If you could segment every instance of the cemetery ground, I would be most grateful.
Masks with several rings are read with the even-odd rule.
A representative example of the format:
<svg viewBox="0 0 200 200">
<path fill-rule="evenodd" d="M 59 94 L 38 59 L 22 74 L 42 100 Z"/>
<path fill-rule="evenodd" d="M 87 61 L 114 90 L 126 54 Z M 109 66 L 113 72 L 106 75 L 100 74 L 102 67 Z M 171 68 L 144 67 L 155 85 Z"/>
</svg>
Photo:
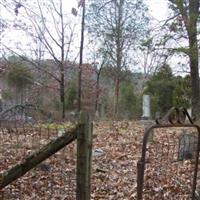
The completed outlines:
<svg viewBox="0 0 200 200">
<path fill-rule="evenodd" d="M 98 122 L 94 124 L 94 129 L 92 169 L 91 200 L 136 200 L 137 172 L 137 163 L 141 155 L 142 141 L 145 125 L 140 122 L 130 121 L 125 121 L 113 122 Z M 19 179 L 1 191 L 1 199 L 7 200 L 23 200 L 40 199 L 45 200 L 49 199 L 56 200 L 75 200 L 75 176 L 76 152 L 76 145 L 72 143 L 64 149 L 45 161 L 37 167 L 29 172 Z M 190 193 L 187 186 L 192 184 L 191 171 L 192 160 L 187 160 L 168 165 L 170 156 L 161 158 L 155 156 L 155 162 L 146 169 L 149 175 L 146 179 L 144 195 L 144 199 L 148 200 L 157 199 L 177 199 L 179 200 L 190 199 Z M 0 140 L 0 170 L 1 172 L 22 161 L 25 157 L 50 140 L 57 137 L 56 132 L 48 136 L 44 134 L 39 136 L 35 133 L 26 133 L 26 135 L 19 134 L 17 137 L 11 133 L 1 133 Z M 165 141 L 162 142 L 163 152 L 169 149 Z M 149 151 L 152 155 L 156 155 L 157 150 L 159 151 L 159 146 L 158 149 L 153 149 Z M 160 164 L 165 165 L 164 174 L 160 168 Z M 167 131 L 173 136 L 174 130 L 171 129 Z M 173 153 L 171 157 L 175 158 Z M 180 167 L 176 167 L 181 163 Z"/>
</svg>

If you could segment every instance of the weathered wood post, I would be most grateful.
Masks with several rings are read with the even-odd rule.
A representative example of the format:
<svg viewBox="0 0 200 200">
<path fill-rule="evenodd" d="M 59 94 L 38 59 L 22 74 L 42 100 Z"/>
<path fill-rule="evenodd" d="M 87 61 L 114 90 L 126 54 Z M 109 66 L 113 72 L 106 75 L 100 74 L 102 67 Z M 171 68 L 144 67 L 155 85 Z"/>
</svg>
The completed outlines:
<svg viewBox="0 0 200 200">
<path fill-rule="evenodd" d="M 89 115 L 85 113 L 80 113 L 79 120 L 79 126 L 77 136 L 77 179 L 76 177 L 77 183 L 76 200 L 90 200 L 91 186 L 91 172 L 92 152 L 92 124 L 89 119 Z"/>
</svg>

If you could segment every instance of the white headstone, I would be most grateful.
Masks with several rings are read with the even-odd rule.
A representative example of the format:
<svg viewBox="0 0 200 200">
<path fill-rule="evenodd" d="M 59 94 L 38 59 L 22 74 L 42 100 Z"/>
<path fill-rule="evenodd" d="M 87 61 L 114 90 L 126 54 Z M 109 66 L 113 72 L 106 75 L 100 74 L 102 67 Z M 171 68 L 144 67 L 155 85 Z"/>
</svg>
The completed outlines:
<svg viewBox="0 0 200 200">
<path fill-rule="evenodd" d="M 188 108 L 187 111 L 190 117 L 192 117 L 192 108 Z M 188 119 L 187 118 L 187 120 L 188 120 Z"/>
<path fill-rule="evenodd" d="M 143 112 L 142 119 L 149 119 L 150 117 L 150 96 L 148 95 L 143 95 L 143 104 L 142 109 L 143 107 Z"/>
</svg>

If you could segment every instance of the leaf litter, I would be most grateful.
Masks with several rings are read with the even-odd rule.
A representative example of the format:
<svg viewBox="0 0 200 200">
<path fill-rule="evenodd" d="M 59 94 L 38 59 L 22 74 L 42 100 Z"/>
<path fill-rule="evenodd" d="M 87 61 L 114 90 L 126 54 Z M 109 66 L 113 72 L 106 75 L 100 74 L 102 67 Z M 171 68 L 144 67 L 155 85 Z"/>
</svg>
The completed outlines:
<svg viewBox="0 0 200 200">
<path fill-rule="evenodd" d="M 120 121 L 118 122 L 95 122 L 94 127 L 93 152 L 92 164 L 91 197 L 92 200 L 136 200 L 137 176 L 137 163 L 141 156 L 142 142 L 145 126 L 139 122 Z M 76 200 L 76 143 L 74 142 L 45 161 L 16 181 L 2 190 L 0 199 L 17 200 L 31 200 L 35 199 L 48 200 Z M 173 162 L 175 157 L 168 146 L 169 141 L 165 137 L 166 131 L 154 137 L 154 142 L 151 141 L 152 147 L 148 147 L 147 155 L 147 159 L 152 161 L 146 164 L 144 188 L 144 192 L 143 196 L 145 200 L 162 199 L 171 200 L 175 199 L 179 200 L 190 199 L 192 184 L 192 176 L 194 164 L 192 160 L 186 160 L 179 162 Z M 26 132 L 26 134 L 9 133 L 3 132 L 0 137 L 1 141 L 0 144 L 0 171 L 2 172 L 21 162 L 26 156 L 33 152 L 52 139 L 56 137 L 55 133 L 45 138 L 45 134 L 39 136 L 33 132 Z M 173 135 L 173 130 L 169 130 L 169 134 Z M 198 181 L 197 190 L 200 185 Z M 167 156 L 164 155 L 167 151 Z M 162 153 L 161 149 L 164 149 Z"/>
</svg>

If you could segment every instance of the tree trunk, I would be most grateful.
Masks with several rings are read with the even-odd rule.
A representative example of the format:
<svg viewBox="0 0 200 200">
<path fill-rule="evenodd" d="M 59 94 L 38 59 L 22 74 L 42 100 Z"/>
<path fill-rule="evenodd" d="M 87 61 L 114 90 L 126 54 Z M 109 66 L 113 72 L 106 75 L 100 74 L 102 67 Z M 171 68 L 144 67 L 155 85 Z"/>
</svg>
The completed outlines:
<svg viewBox="0 0 200 200">
<path fill-rule="evenodd" d="M 119 97 L 119 93 L 120 83 L 119 79 L 116 80 L 115 89 L 115 96 L 114 111 L 114 118 L 117 119 L 118 117 L 118 111 Z"/>
<path fill-rule="evenodd" d="M 65 32 L 63 16 L 62 3 L 62 1 L 59 2 L 61 2 L 60 6 L 60 10 L 61 26 L 61 50 L 60 48 L 61 52 L 61 58 L 60 71 L 61 73 L 60 82 L 61 80 L 60 85 L 60 89 L 61 95 L 60 93 L 62 108 L 62 118 L 64 121 L 65 117 L 65 71 L 64 67 L 65 63 Z"/>
<path fill-rule="evenodd" d="M 199 72 L 198 63 L 199 65 L 198 58 L 198 54 L 197 37 L 195 35 L 191 35 L 189 38 L 190 50 L 189 61 L 190 59 L 190 68 L 192 91 L 192 114 L 197 117 L 199 117 L 200 110 L 199 105 L 199 85 Z"/>
<path fill-rule="evenodd" d="M 96 95 L 95 108 L 95 113 L 99 112 L 98 111 L 99 97 L 99 83 L 100 77 L 100 73 L 97 73 L 97 77 L 96 88 Z"/>
<path fill-rule="evenodd" d="M 189 50 L 190 70 L 191 77 L 192 91 L 192 114 L 198 118 L 200 114 L 199 115 L 200 111 L 199 104 L 200 96 L 199 91 L 200 93 L 199 82 L 199 65 L 198 67 L 199 61 L 198 49 L 197 30 L 197 24 L 199 13 L 199 0 L 194 0 L 189 2 L 189 16 L 185 22 L 187 29 L 189 41 Z"/>
<path fill-rule="evenodd" d="M 62 119 L 66 118 L 65 117 L 65 93 L 64 89 L 65 91 L 64 78 L 64 70 L 61 70 L 61 74 L 60 89 L 60 98 L 62 106 Z"/>
<path fill-rule="evenodd" d="M 188 5 L 184 4 L 184 1 L 178 1 L 168 0 L 178 7 L 177 8 L 179 13 L 180 13 L 184 23 L 187 32 L 187 36 L 189 41 L 189 52 L 190 72 L 191 77 L 192 93 L 192 115 L 199 117 L 200 110 L 199 105 L 200 93 L 199 95 L 200 90 L 199 83 L 199 65 L 198 67 L 199 62 L 197 32 L 197 24 L 199 16 L 199 8 L 200 4 L 199 0 L 188 1 Z"/>
</svg>

